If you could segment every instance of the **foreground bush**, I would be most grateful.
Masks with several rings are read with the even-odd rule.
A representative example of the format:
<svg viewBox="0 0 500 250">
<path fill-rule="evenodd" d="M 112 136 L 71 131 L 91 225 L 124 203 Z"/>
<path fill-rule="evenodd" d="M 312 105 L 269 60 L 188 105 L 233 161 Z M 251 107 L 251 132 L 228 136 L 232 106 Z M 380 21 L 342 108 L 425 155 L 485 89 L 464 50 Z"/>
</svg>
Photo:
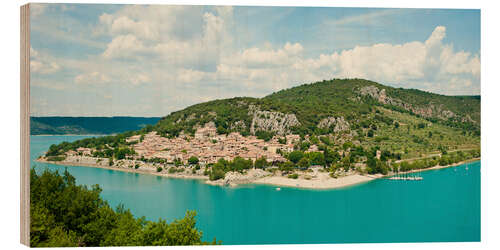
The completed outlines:
<svg viewBox="0 0 500 250">
<path fill-rule="evenodd" d="M 39 175 L 32 168 L 30 176 L 30 246 L 35 247 L 99 246 L 135 246 L 158 245 L 193 245 L 210 244 L 201 241 L 202 232 L 196 229 L 196 211 L 187 211 L 184 219 L 174 220 L 170 224 L 160 218 L 157 222 L 147 221 L 144 217 L 135 218 L 129 210 L 120 205 L 114 210 L 100 196 L 101 188 L 97 185 L 93 185 L 90 189 L 85 186 L 75 184 L 75 178 L 66 171 L 61 176 L 57 171 L 53 172 L 46 170 Z M 217 244 L 215 240 L 211 244 Z"/>
</svg>

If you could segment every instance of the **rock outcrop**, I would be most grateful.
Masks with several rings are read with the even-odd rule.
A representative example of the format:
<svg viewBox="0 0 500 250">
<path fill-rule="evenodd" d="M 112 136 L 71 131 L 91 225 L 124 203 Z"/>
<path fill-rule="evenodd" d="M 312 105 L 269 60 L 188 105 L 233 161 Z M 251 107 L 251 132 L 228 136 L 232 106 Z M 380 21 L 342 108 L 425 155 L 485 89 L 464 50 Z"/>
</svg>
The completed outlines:
<svg viewBox="0 0 500 250">
<path fill-rule="evenodd" d="M 350 127 L 349 122 L 345 121 L 344 117 L 336 117 L 338 118 L 332 117 L 328 117 L 323 119 L 318 123 L 318 127 L 321 128 L 329 128 L 333 126 L 334 126 L 334 132 L 347 131 L 351 128 Z"/>
<path fill-rule="evenodd" d="M 380 89 L 374 86 L 367 86 L 359 89 L 359 94 L 362 96 L 368 96 L 376 100 L 381 103 L 400 107 L 406 110 L 425 117 L 436 117 L 446 119 L 455 117 L 455 115 L 452 111 L 448 110 L 444 110 L 440 107 L 430 104 L 424 107 L 417 107 L 413 105 L 407 103 L 399 99 L 388 96 L 385 89 Z"/>
<path fill-rule="evenodd" d="M 244 174 L 237 172 L 232 171 L 225 174 L 225 178 L 213 181 L 207 181 L 208 184 L 217 185 L 223 185 L 235 186 L 239 184 L 242 184 L 251 183 L 251 182 L 269 175 L 269 173 L 261 169 L 251 169 L 244 173 Z"/>
<path fill-rule="evenodd" d="M 253 116 L 252 122 L 250 128 L 250 133 L 255 134 L 255 132 L 260 130 L 265 131 L 270 131 L 274 132 L 278 135 L 284 135 L 289 134 L 291 126 L 292 127 L 301 125 L 300 123 L 294 114 L 285 114 L 280 112 L 266 111 L 262 111 L 253 105 L 249 105 L 249 115 Z"/>
<path fill-rule="evenodd" d="M 233 130 L 239 130 L 237 131 L 245 130 L 246 128 L 246 123 L 245 125 L 244 121 L 240 120 L 238 121 L 237 121 L 232 124 L 231 123 L 230 129 Z"/>
</svg>

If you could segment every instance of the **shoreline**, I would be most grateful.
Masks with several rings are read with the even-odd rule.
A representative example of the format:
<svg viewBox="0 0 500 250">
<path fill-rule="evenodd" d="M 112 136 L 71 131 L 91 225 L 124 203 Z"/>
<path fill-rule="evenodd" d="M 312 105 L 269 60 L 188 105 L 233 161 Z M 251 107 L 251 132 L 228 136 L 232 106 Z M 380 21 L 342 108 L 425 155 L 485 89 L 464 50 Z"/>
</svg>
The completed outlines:
<svg viewBox="0 0 500 250">
<path fill-rule="evenodd" d="M 481 158 L 480 157 L 478 158 L 474 158 L 462 161 L 457 163 L 451 164 L 445 166 L 435 165 L 437 166 L 422 169 L 410 170 L 410 171 L 395 173 L 388 175 L 383 176 L 385 177 L 391 177 L 396 176 L 402 174 L 415 173 L 433 170 L 436 170 L 441 169 L 454 167 L 468 163 L 479 161 L 480 161 Z"/>
<path fill-rule="evenodd" d="M 335 178 L 328 176 L 328 173 L 324 173 L 328 179 L 317 180 L 295 179 L 287 178 L 289 177 L 273 176 L 265 177 L 254 181 L 253 184 L 257 184 L 274 186 L 278 188 L 284 187 L 288 187 L 302 189 L 323 190 L 338 189 L 356 185 L 372 181 L 381 178 L 376 176 L 370 175 L 366 175 L 356 174 Z"/>
<path fill-rule="evenodd" d="M 30 136 L 45 136 L 43 137 L 52 136 L 103 136 L 114 135 L 112 134 L 35 134 L 37 135 L 30 134 Z"/>
<path fill-rule="evenodd" d="M 58 162 L 36 159 L 35 162 L 45 163 L 64 166 L 88 167 L 104 169 L 111 170 L 126 172 L 130 173 L 145 174 L 172 178 L 187 179 L 191 179 L 208 180 L 208 176 L 189 175 L 183 174 L 179 174 L 159 173 L 152 169 L 146 170 L 148 169 L 139 169 L 127 168 L 119 167 L 105 166 L 94 164 L 78 163 L 62 161 Z"/>
<path fill-rule="evenodd" d="M 146 174 L 170 178 L 204 180 L 202 184 L 212 185 L 229 186 L 234 187 L 243 184 L 254 184 L 275 186 L 276 188 L 285 187 L 289 187 L 303 189 L 326 190 L 343 188 L 369 182 L 378 179 L 388 178 L 399 175 L 404 174 L 421 172 L 441 169 L 459 166 L 467 163 L 479 161 L 481 158 L 475 158 L 444 166 L 436 166 L 428 168 L 384 175 L 379 174 L 375 175 L 363 175 L 358 173 L 350 174 L 336 178 L 330 177 L 328 172 L 323 172 L 315 171 L 313 179 L 306 179 L 302 178 L 294 179 L 284 176 L 268 174 L 262 175 L 263 170 L 250 169 L 247 173 L 243 175 L 238 173 L 226 173 L 226 178 L 214 181 L 210 181 L 208 176 L 196 174 L 174 173 L 166 173 L 158 172 L 153 168 L 148 167 L 136 169 L 123 167 L 105 166 L 97 164 L 91 164 L 80 162 L 77 163 L 68 161 L 53 162 L 42 159 L 36 159 L 35 162 L 46 163 L 58 165 L 99 168 L 140 174 Z"/>
</svg>

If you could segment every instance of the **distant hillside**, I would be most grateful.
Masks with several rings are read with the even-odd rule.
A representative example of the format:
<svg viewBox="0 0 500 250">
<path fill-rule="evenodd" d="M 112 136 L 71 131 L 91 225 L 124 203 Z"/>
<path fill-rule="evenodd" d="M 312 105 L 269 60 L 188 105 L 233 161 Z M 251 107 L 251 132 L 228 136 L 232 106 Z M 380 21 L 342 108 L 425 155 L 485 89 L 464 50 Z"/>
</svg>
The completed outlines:
<svg viewBox="0 0 500 250">
<path fill-rule="evenodd" d="M 31 135 L 36 135 L 47 134 L 52 135 L 75 134 L 114 134 L 129 131 L 138 130 L 148 125 L 155 124 L 161 119 L 156 117 L 151 118 L 143 117 L 31 117 L 30 124 Z"/>
<path fill-rule="evenodd" d="M 316 135 L 328 134 L 330 126 L 340 123 L 337 130 L 346 130 L 355 129 L 361 122 L 370 123 L 378 122 L 375 118 L 385 116 L 379 113 L 375 114 L 376 107 L 387 109 L 451 127 L 462 129 L 479 134 L 480 130 L 480 96 L 446 96 L 413 89 L 394 88 L 363 79 L 335 79 L 333 80 L 306 84 L 277 92 L 260 99 L 243 97 L 212 101 L 191 106 L 183 110 L 175 112 L 161 119 L 154 129 L 165 135 L 177 136 L 182 130 L 186 133 L 194 133 L 196 127 L 210 121 L 214 121 L 219 133 L 237 131 L 243 134 L 254 134 L 259 131 L 265 131 L 279 134 L 292 133 Z"/>
</svg>

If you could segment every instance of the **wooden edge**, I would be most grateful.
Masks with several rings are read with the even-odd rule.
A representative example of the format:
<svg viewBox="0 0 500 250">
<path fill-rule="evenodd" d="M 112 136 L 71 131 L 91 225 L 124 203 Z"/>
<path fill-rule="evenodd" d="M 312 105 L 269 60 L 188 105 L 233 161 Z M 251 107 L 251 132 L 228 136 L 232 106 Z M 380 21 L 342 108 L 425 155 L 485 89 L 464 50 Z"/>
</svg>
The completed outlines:
<svg viewBox="0 0 500 250">
<path fill-rule="evenodd" d="M 30 8 L 29 4 L 21 5 L 20 18 L 20 118 L 21 122 L 20 141 L 20 169 L 21 167 L 20 176 L 21 193 L 20 196 L 20 242 L 26 246 L 30 246 L 30 163 L 30 150 L 29 145 L 30 123 L 30 38 Z"/>
</svg>

